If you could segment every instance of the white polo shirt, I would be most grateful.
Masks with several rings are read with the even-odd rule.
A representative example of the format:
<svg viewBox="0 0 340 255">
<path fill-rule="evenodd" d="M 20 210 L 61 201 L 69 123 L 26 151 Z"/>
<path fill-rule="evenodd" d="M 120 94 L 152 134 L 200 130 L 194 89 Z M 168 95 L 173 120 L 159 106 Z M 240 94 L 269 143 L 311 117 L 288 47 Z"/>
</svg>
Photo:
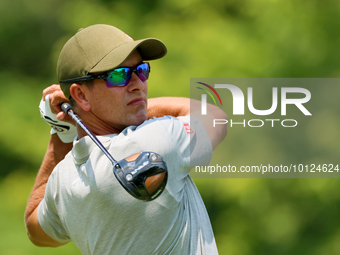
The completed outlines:
<svg viewBox="0 0 340 255">
<path fill-rule="evenodd" d="M 177 118 L 167 116 L 160 118 L 155 118 L 145 121 L 141 126 L 130 126 L 118 134 L 97 137 L 116 160 L 120 160 L 135 153 L 146 151 L 156 152 L 162 156 L 168 167 L 168 180 L 165 190 L 158 198 L 150 202 L 143 202 L 132 197 L 119 183 L 114 176 L 112 164 L 88 136 L 74 142 L 73 150 L 54 169 L 47 183 L 45 195 L 38 208 L 38 219 L 41 226 L 46 233 L 56 241 L 64 243 L 72 240 L 83 254 L 148 254 L 202 254 L 213 255 L 218 253 L 209 217 L 201 197 L 193 181 L 189 175 L 190 169 L 196 165 L 208 165 L 211 159 L 212 151 L 211 142 L 203 125 L 199 120 L 188 117 L 181 117 Z"/>
</svg>

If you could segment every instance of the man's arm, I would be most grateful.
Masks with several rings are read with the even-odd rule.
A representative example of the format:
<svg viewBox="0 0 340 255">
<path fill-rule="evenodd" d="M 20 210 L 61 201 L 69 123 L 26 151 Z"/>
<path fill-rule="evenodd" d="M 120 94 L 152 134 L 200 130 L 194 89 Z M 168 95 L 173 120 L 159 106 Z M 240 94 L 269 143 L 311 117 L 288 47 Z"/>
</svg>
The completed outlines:
<svg viewBox="0 0 340 255">
<path fill-rule="evenodd" d="M 218 107 L 207 103 L 207 115 L 202 116 L 199 112 L 200 112 L 201 102 L 197 100 L 187 98 L 175 97 L 160 97 L 156 98 L 148 99 L 148 118 L 157 117 L 161 117 L 165 115 L 168 115 L 176 117 L 183 116 L 187 116 L 194 112 L 198 113 L 194 115 L 197 117 L 199 116 L 199 120 L 203 123 L 207 131 L 212 144 L 212 148 L 215 149 L 220 142 L 224 139 L 227 133 L 227 125 L 218 125 L 215 127 L 213 127 L 213 119 L 227 119 L 227 115 Z M 190 109 L 190 104 L 191 102 L 192 109 Z"/>
<path fill-rule="evenodd" d="M 162 117 L 166 115 L 177 117 L 180 116 L 185 116 L 190 115 L 190 99 L 188 98 L 176 97 L 159 97 L 157 98 L 152 98 L 148 99 L 148 116 L 149 118 L 156 117 Z"/>
<path fill-rule="evenodd" d="M 65 156 L 72 148 L 73 143 L 63 143 L 60 139 L 57 134 L 52 134 L 45 156 L 37 176 L 32 190 L 30 195 L 25 213 L 25 222 L 27 230 L 28 235 L 33 244 L 40 246 L 49 246 L 56 247 L 64 244 L 56 241 L 47 235 L 43 230 L 38 222 L 37 213 L 38 206 L 42 199 L 44 198 L 45 190 L 48 179 L 54 168 Z"/>
<path fill-rule="evenodd" d="M 32 190 L 30 195 L 25 213 L 25 222 L 29 238 L 36 246 L 49 246 L 56 247 L 64 244 L 56 241 L 47 235 L 43 230 L 38 222 L 37 211 L 39 205 L 45 194 L 45 190 L 48 179 L 56 165 L 62 160 L 63 160 L 67 153 L 72 149 L 73 143 L 63 143 L 57 134 L 53 134 L 50 139 L 46 153 L 38 173 Z M 55 84 L 48 87 L 43 91 L 43 100 L 45 100 L 46 95 L 49 95 L 51 111 L 58 115 L 58 119 L 73 123 L 65 114 L 60 112 L 60 108 L 59 104 L 62 102 L 68 102 L 68 100 L 61 91 L 60 86 Z"/>
</svg>

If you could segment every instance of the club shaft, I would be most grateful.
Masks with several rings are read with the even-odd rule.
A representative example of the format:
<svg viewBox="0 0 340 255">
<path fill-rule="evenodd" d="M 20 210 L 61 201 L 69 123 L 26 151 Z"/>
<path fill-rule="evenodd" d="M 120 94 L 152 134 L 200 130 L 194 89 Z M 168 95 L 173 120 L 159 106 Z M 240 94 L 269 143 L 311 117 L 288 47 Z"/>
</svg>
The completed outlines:
<svg viewBox="0 0 340 255">
<path fill-rule="evenodd" d="M 117 162 L 112 156 L 106 149 L 103 145 L 91 131 L 87 127 L 78 116 L 74 113 L 69 104 L 65 103 L 62 103 L 61 106 L 62 110 L 70 116 L 71 116 L 74 121 L 80 126 L 93 141 L 102 151 L 108 158 L 113 164 Z"/>
</svg>

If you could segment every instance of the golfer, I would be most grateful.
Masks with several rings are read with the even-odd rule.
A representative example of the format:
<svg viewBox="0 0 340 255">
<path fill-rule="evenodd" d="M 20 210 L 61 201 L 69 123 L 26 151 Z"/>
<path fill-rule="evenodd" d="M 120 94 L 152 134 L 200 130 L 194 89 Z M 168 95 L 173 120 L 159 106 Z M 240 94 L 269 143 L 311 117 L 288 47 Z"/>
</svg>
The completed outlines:
<svg viewBox="0 0 340 255">
<path fill-rule="evenodd" d="M 209 217 L 201 197 L 193 181 L 189 175 L 190 169 L 196 165 L 209 165 L 213 150 L 224 138 L 227 132 L 226 125 L 212 126 L 212 119 L 226 119 L 225 112 L 214 106 L 208 104 L 208 112 L 205 119 L 199 120 L 190 116 L 190 99 L 167 97 L 148 99 L 148 79 L 151 65 L 148 61 L 161 58 L 166 54 L 166 47 L 160 40 L 151 38 L 136 41 L 115 27 L 107 25 L 94 25 L 80 30 L 63 46 L 57 64 L 57 75 L 60 85 L 52 85 L 44 90 L 40 108 L 43 118 L 53 127 L 49 144 L 30 196 L 25 214 L 26 226 L 29 238 L 35 245 L 57 247 L 73 241 L 83 254 L 142 254 L 202 254 L 213 255 L 218 253 Z M 75 127 L 73 120 L 60 109 L 61 102 L 70 102 L 74 111 L 97 137 L 113 157 L 118 160 L 143 151 L 152 151 L 162 156 L 168 167 L 168 178 L 166 188 L 159 197 L 149 203 L 139 200 L 130 195 L 115 178 L 110 161 L 79 126 Z"/>
</svg>

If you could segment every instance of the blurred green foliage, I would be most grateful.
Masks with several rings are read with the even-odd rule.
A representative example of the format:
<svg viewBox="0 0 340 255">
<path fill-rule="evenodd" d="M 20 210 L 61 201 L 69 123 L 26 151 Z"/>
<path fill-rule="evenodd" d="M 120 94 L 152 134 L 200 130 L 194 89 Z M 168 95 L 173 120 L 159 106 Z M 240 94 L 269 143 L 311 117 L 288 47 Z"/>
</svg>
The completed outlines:
<svg viewBox="0 0 340 255">
<path fill-rule="evenodd" d="M 143 1 L 77 0 L 70 1 L 60 0 L 18 0 L 14 1 L 2 0 L 0 4 L 0 78 L 2 82 L 0 89 L 0 115 L 2 119 L 0 127 L 0 158 L 1 162 L 0 181 L 0 254 L 80 254 L 73 243 L 60 248 L 38 248 L 32 245 L 27 238 L 23 219 L 26 203 L 38 169 L 46 148 L 50 129 L 40 120 L 38 106 L 43 88 L 57 82 L 55 72 L 57 58 L 62 46 L 79 28 L 99 23 L 115 25 L 134 38 L 155 37 L 164 41 L 168 48 L 168 55 L 163 59 L 152 63 L 152 72 L 149 82 L 149 97 L 168 96 L 190 96 L 190 78 L 197 77 L 281 77 L 338 77 L 340 72 L 340 60 L 338 47 L 340 40 L 339 1 L 301 0 L 278 1 L 274 0 L 210 0 L 147 0 Z M 335 179 L 195 179 L 211 218 L 220 254 L 242 255 L 259 254 L 340 254 L 340 229 L 339 225 L 340 207 L 340 197 L 337 187 L 339 180 Z M 283 157 L 290 149 L 284 136 L 276 141 L 285 145 L 283 150 L 271 151 L 276 145 L 264 139 L 263 144 L 252 156 L 256 157 L 256 153 L 270 153 L 275 157 Z M 320 113 L 318 119 L 335 123 L 330 131 L 338 138 L 339 120 L 330 115 Z M 326 147 L 328 143 L 318 133 L 317 122 L 315 128 L 308 130 L 310 139 L 316 139 L 316 144 Z M 247 149 L 246 142 L 239 142 L 237 146 L 231 143 L 239 153 L 238 157 L 242 157 L 242 151 Z M 224 142 L 234 141 L 231 133 Z M 336 95 L 330 95 L 330 100 L 338 100 Z"/>
</svg>

